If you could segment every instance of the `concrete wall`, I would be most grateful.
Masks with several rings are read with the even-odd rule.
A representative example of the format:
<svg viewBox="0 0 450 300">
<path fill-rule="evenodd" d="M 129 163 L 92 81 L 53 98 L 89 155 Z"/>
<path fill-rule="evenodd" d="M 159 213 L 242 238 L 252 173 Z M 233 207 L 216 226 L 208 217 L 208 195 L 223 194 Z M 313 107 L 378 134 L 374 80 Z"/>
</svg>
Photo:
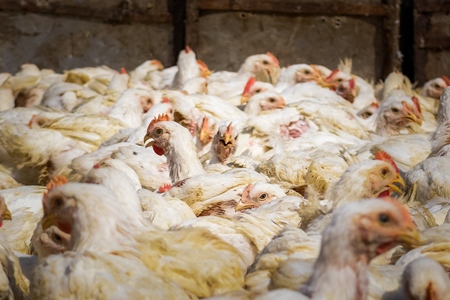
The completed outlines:
<svg viewBox="0 0 450 300">
<path fill-rule="evenodd" d="M 16 72 L 22 63 L 27 62 L 35 63 L 42 68 L 49 68 L 59 71 L 77 67 L 107 65 L 115 69 L 123 68 L 132 69 L 142 62 L 149 59 L 158 59 L 165 65 L 170 65 L 173 61 L 173 27 L 171 21 L 154 23 L 150 20 L 144 19 L 146 14 L 153 15 L 164 14 L 167 18 L 168 12 L 167 1 L 153 0 L 133 0 L 132 5 L 121 0 L 45 0 L 28 0 L 24 6 L 13 7 L 12 11 L 0 13 L 0 72 Z M 20 9 L 26 5 L 27 11 L 43 11 L 45 14 L 23 13 L 14 10 Z M 126 18 L 131 18 L 138 22 L 128 22 Z M 0 6 L 6 1 L 0 0 Z"/>
<path fill-rule="evenodd" d="M 336 68 L 339 60 L 348 57 L 353 59 L 354 72 L 359 75 L 368 79 L 380 77 L 383 58 L 382 30 L 383 26 L 382 20 L 378 18 L 366 18 L 350 17 L 277 15 L 258 13 L 230 12 L 213 12 L 200 16 L 198 25 L 199 35 L 199 46 L 195 50 L 199 58 L 205 61 L 211 69 L 222 69 L 237 70 L 246 57 L 253 54 L 272 52 L 279 58 L 281 65 L 300 63 L 308 63 L 321 64 L 331 68 Z"/>
</svg>

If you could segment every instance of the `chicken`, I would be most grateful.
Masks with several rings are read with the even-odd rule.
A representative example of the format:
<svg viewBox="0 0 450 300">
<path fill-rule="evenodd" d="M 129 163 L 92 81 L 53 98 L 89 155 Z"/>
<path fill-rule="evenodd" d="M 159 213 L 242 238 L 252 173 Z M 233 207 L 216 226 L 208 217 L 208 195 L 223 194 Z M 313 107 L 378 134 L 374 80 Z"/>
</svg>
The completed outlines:
<svg viewBox="0 0 450 300">
<path fill-rule="evenodd" d="M 70 244 L 67 252 L 47 257 L 37 266 L 31 286 L 30 298 L 35 299 L 60 299 L 64 297 L 85 298 L 97 298 L 100 294 L 109 299 L 130 298 L 148 299 L 152 297 L 168 299 L 190 299 L 189 295 L 181 288 L 172 282 L 157 275 L 148 269 L 139 259 L 140 253 L 136 247 L 136 243 L 131 234 L 132 226 L 122 213 L 115 195 L 105 187 L 78 183 L 70 183 L 56 187 L 52 187 L 44 197 L 43 202 L 46 218 L 42 221 L 45 228 L 49 222 L 55 223 L 58 228 L 71 234 Z M 102 214 L 94 214 L 95 211 L 102 211 Z M 54 288 L 57 281 L 59 288 Z M 71 271 L 67 272 L 68 267 Z"/>
<path fill-rule="evenodd" d="M 381 102 L 380 106 L 372 116 L 366 119 L 364 123 L 370 130 L 375 131 L 379 136 L 396 135 L 406 132 L 407 133 L 424 132 L 420 126 L 422 125 L 423 117 L 419 101 L 416 97 L 412 97 L 400 95 L 401 96 L 391 96 Z"/>
<path fill-rule="evenodd" d="M 275 89 L 273 85 L 269 83 L 265 82 L 258 81 L 258 83 L 254 77 L 251 77 L 247 82 L 246 84 L 239 103 L 232 102 L 232 104 L 237 105 L 247 103 L 250 98 L 255 95 L 261 93 L 268 91 L 275 91 Z M 230 102 L 229 98 L 226 102 Z"/>
<path fill-rule="evenodd" d="M 109 176 L 107 170 L 102 171 L 100 167 L 97 171 L 93 170 L 89 177 L 90 181 L 109 187 L 115 196 L 113 200 L 120 204 L 120 211 L 127 221 L 133 233 L 129 233 L 135 240 L 141 261 L 151 270 L 177 283 L 191 293 L 200 297 L 204 297 L 223 292 L 240 289 L 243 284 L 243 263 L 237 250 L 213 235 L 207 229 L 197 228 L 189 228 L 177 230 L 163 231 L 158 230 L 145 219 L 142 213 L 140 200 L 129 181 L 124 174 L 118 171 Z M 45 214 L 42 222 L 44 230 L 55 224 L 53 217 Z M 215 269 L 205 268 L 199 260 L 206 259 L 215 265 Z M 198 260 L 193 259 L 195 256 Z"/>
<path fill-rule="evenodd" d="M 315 299 L 325 299 L 338 294 L 340 299 L 366 299 L 368 292 L 369 277 L 368 270 L 368 261 L 402 243 L 409 245 L 418 243 L 419 235 L 406 209 L 399 203 L 392 199 L 385 199 L 368 199 L 343 205 L 334 211 L 332 221 L 323 233 L 320 252 L 318 257 L 313 267 L 312 274 L 300 290 L 302 294 Z M 292 280 L 299 280 L 302 275 L 302 270 L 292 268 L 288 271 L 289 260 L 286 260 L 284 270 L 297 278 Z M 266 256 L 267 263 L 271 263 L 269 256 Z M 336 251 L 336 249 L 346 249 L 346 251 Z M 287 247 L 281 243 L 278 247 Z M 296 243 L 301 248 L 301 243 Z M 300 251 L 297 255 L 303 255 Z M 297 268 L 302 265 L 297 264 Z M 265 258 L 261 255 L 260 259 Z M 291 263 L 295 260 L 291 259 Z"/>
<path fill-rule="evenodd" d="M 240 97 L 248 81 L 252 77 L 254 77 L 256 81 L 268 82 L 272 84 L 277 83 L 280 71 L 279 60 L 271 53 L 264 54 L 248 56 L 234 77 L 233 75 L 227 82 L 215 81 L 209 82 L 208 87 L 208 92 L 209 94 L 218 96 L 223 99 L 230 99 L 236 97 Z"/>
<path fill-rule="evenodd" d="M 199 157 L 205 154 L 211 150 L 211 144 L 215 135 L 217 131 L 217 124 L 214 118 L 212 117 L 203 116 L 197 120 L 196 124 L 196 136 L 194 137 Z"/>
<path fill-rule="evenodd" d="M 193 176 L 174 184 L 171 189 L 167 192 L 167 195 L 180 199 L 187 203 L 192 209 L 197 216 L 202 215 L 227 215 L 234 216 L 236 205 L 245 186 L 255 181 L 267 181 L 267 178 L 263 175 L 247 169 L 232 169 L 220 174 L 206 174 Z M 211 185 L 216 188 L 210 190 Z"/>
<path fill-rule="evenodd" d="M 447 274 L 441 265 L 432 259 L 424 257 L 415 260 L 408 264 L 405 269 L 402 278 L 403 289 L 407 299 L 412 300 L 425 300 L 429 299 L 444 300 L 450 296 L 450 281 Z"/>
<path fill-rule="evenodd" d="M 197 63 L 196 56 L 189 46 L 186 46 L 184 50 L 180 51 L 177 62 L 178 70 L 173 81 L 172 88 L 175 89 L 180 89 L 184 85 L 186 81 L 192 78 L 200 77 L 200 71 L 199 67 Z"/>
<path fill-rule="evenodd" d="M 402 190 L 395 184 L 399 184 L 402 189 L 405 185 L 404 181 L 395 163 L 389 155 L 382 151 L 378 151 L 375 156 L 375 160 L 369 160 L 350 166 L 335 185 L 328 191 L 329 199 L 333 199 L 333 206 L 336 207 L 348 201 L 354 201 L 365 198 L 372 197 L 379 197 L 390 196 L 391 191 L 401 194 Z"/>
<path fill-rule="evenodd" d="M 252 208 L 256 208 L 273 200 L 287 195 L 282 188 L 277 185 L 273 184 L 269 184 L 264 182 L 256 182 L 253 184 L 249 184 L 245 189 L 239 201 L 236 206 L 236 211 Z"/>
<path fill-rule="evenodd" d="M 449 179 L 447 170 L 450 165 L 450 157 L 444 156 L 446 157 L 436 157 L 428 158 L 406 173 L 405 178 L 407 189 L 405 197 L 406 201 L 420 201 L 423 205 L 436 196 L 447 198 L 450 198 L 450 192 L 447 187 L 447 183 Z"/>
<path fill-rule="evenodd" d="M 273 92 L 268 91 L 266 92 L 262 92 L 255 95 L 249 98 L 246 106 L 244 110 L 249 116 L 253 116 L 265 111 L 283 108 L 287 105 L 284 99 L 279 93 Z"/>
<path fill-rule="evenodd" d="M 17 257 L 10 246 L 5 235 L 2 233 L 0 236 L 0 260 L 2 267 L 0 270 L 0 298 L 5 299 L 27 299 L 29 292 L 29 280 L 23 275 L 22 270 Z M 0 196 L 0 228 L 3 224 L 3 221 L 12 219 L 11 213 L 8 208 L 3 197 Z"/>
<path fill-rule="evenodd" d="M 145 146 L 148 147 L 152 146 L 156 154 L 160 155 L 164 155 L 167 157 L 172 183 L 175 183 L 181 180 L 195 175 L 202 174 L 205 172 L 198 158 L 197 152 L 190 133 L 189 131 L 177 123 L 170 121 L 168 115 L 160 115 L 151 122 L 148 127 L 147 132 L 144 138 L 144 142 L 150 139 L 154 139 Z"/>
<path fill-rule="evenodd" d="M 231 156 L 235 154 L 238 145 L 237 144 L 238 141 L 237 138 L 240 132 L 234 127 L 232 121 L 227 125 L 223 125 L 219 127 L 217 132 L 212 142 L 211 153 L 212 155 L 209 164 L 217 164 L 215 163 L 225 164 L 225 161 Z"/>
<path fill-rule="evenodd" d="M 442 76 L 442 77 L 437 78 L 427 81 L 424 85 L 421 91 L 421 95 L 428 97 L 433 98 L 437 100 L 440 98 L 444 91 L 449 85 L 450 87 L 450 81 L 446 76 Z"/>
<path fill-rule="evenodd" d="M 275 87 L 275 90 L 281 93 L 290 87 L 294 86 L 298 83 L 311 82 L 309 81 L 321 82 L 322 78 L 319 70 L 314 65 L 300 64 L 294 64 L 283 70 L 281 74 L 278 82 Z"/>
</svg>

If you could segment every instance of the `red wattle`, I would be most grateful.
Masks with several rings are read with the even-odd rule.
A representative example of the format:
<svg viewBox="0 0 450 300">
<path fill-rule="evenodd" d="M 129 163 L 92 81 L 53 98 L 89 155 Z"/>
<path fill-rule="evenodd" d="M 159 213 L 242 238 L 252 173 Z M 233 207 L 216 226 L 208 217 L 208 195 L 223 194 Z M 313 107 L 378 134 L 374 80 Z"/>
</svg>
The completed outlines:
<svg viewBox="0 0 450 300">
<path fill-rule="evenodd" d="M 153 145 L 153 149 L 156 154 L 160 156 L 164 155 L 164 150 L 161 148 L 155 145 Z"/>
<path fill-rule="evenodd" d="M 378 199 L 379 198 L 389 197 L 390 196 L 390 192 L 391 191 L 387 190 L 382 192 L 378 195 Z"/>
</svg>

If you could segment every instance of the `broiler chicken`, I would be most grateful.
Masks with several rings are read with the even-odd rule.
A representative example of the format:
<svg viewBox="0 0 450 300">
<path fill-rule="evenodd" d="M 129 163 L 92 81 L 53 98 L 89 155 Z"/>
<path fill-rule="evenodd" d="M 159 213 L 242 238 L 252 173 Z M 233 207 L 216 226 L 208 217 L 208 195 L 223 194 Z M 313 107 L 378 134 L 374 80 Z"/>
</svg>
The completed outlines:
<svg viewBox="0 0 450 300">
<path fill-rule="evenodd" d="M 67 253 L 49 256 L 37 266 L 31 286 L 31 299 L 92 298 L 96 298 L 100 295 L 109 299 L 132 298 L 149 299 L 153 297 L 168 299 L 190 299 L 189 295 L 181 288 L 174 283 L 157 275 L 146 267 L 139 258 L 140 253 L 136 246 L 136 241 L 131 237 L 132 226 L 122 213 L 120 206 L 114 194 L 105 187 L 78 183 L 70 183 L 57 187 L 53 187 L 44 197 L 43 202 L 46 219 L 42 222 L 45 228 L 49 222 L 56 224 L 60 229 L 71 234 L 70 244 Z M 95 211 L 102 211 L 102 213 L 93 215 Z M 58 289 L 53 285 L 58 281 Z"/>
<path fill-rule="evenodd" d="M 404 243 L 409 245 L 418 243 L 419 235 L 406 209 L 394 199 L 367 199 L 359 202 L 345 204 L 334 212 L 332 221 L 323 233 L 322 244 L 319 255 L 313 267 L 312 273 L 309 278 L 300 289 L 303 295 L 316 299 L 324 299 L 331 298 L 338 294 L 340 299 L 366 299 L 368 292 L 368 262 L 377 256 L 391 249 L 397 245 Z M 292 267 L 290 271 L 293 281 L 297 280 L 297 286 L 303 276 L 300 271 Z M 263 296 L 268 299 L 275 291 Z M 288 245 L 279 244 L 283 249 Z M 259 259 L 265 259 L 264 254 Z M 268 264 L 270 259 L 267 253 Z M 302 266 L 296 263 L 297 268 Z M 340 251 L 336 249 L 346 249 Z"/>
<path fill-rule="evenodd" d="M 157 229 L 144 219 L 139 198 L 128 180 L 124 180 L 122 173 L 116 171 L 114 176 L 108 177 L 108 172 L 99 172 L 89 177 L 89 181 L 106 186 L 113 190 L 111 201 L 115 201 L 120 207 L 119 213 L 126 219 L 131 231 L 128 239 L 132 238 L 139 258 L 148 268 L 161 276 L 177 283 L 192 294 L 203 297 L 232 290 L 240 289 L 243 283 L 243 263 L 237 250 L 213 235 L 208 230 L 200 228 L 189 228 L 177 230 L 163 231 Z M 67 222 L 63 220 L 63 224 L 59 224 L 58 217 L 44 212 L 42 224 L 44 230 L 55 224 L 65 232 L 72 233 L 72 227 L 67 228 Z M 205 259 L 215 265 L 214 269 L 207 268 L 200 262 Z M 90 191 L 89 187 L 94 185 L 88 185 L 86 191 Z M 198 260 L 193 259 L 195 256 Z M 66 185 L 74 185 L 70 183 Z"/>
<path fill-rule="evenodd" d="M 29 281 L 23 274 L 19 261 L 9 244 L 6 237 L 3 232 L 0 236 L 0 260 L 2 267 L 0 270 L 0 299 L 27 299 L 29 292 Z M 11 212 L 9 211 L 4 199 L 0 195 L 0 228 L 3 224 L 3 220 L 12 220 Z"/>
</svg>

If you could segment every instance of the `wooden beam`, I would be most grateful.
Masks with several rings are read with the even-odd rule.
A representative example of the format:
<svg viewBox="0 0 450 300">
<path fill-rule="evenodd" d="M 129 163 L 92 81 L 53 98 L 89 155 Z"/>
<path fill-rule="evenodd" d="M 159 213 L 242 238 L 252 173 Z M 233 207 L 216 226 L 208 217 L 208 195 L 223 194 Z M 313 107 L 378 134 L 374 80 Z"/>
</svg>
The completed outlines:
<svg viewBox="0 0 450 300">
<path fill-rule="evenodd" d="M 446 0 L 415 0 L 415 7 L 416 11 L 423 13 L 442 12 L 449 12 L 450 10 L 450 1 Z"/>
<path fill-rule="evenodd" d="M 118 6 L 106 9 L 90 9 L 85 7 L 72 5 L 62 4 L 63 2 L 57 3 L 47 2 L 47 5 L 39 5 L 34 1 L 2 0 L 0 0 L 0 11 L 24 13 L 50 14 L 54 16 L 64 16 L 77 18 L 90 19 L 111 23 L 168 23 L 172 22 L 172 16 L 168 13 L 158 13 L 152 14 L 147 11 L 136 8 L 127 4 L 130 2 L 122 1 Z"/>
<path fill-rule="evenodd" d="M 302 2 L 290 0 L 203 0 L 198 0 L 198 9 L 208 11 L 237 11 L 258 12 L 275 13 L 298 14 L 336 15 L 361 16 L 386 16 L 390 13 L 387 5 L 379 4 L 351 3 L 347 2 L 331 1 L 328 0 L 319 2 Z"/>
<path fill-rule="evenodd" d="M 169 0 L 169 10 L 173 17 L 173 54 L 172 65 L 176 65 L 178 58 L 179 52 L 185 47 L 186 41 L 186 0 Z"/>
<path fill-rule="evenodd" d="M 398 54 L 400 49 L 399 43 L 400 35 L 400 23 L 399 25 L 400 16 L 401 0 L 388 0 L 389 14 L 384 18 L 383 25 L 384 29 L 383 33 L 383 37 L 384 51 L 383 60 L 382 77 L 385 78 L 392 72 L 397 70 L 401 70 L 401 65 L 402 61 Z"/>
<path fill-rule="evenodd" d="M 198 0 L 187 0 L 186 7 L 186 44 L 193 48 L 194 52 L 199 44 L 199 30 L 198 26 L 199 21 L 199 17 Z"/>
</svg>

